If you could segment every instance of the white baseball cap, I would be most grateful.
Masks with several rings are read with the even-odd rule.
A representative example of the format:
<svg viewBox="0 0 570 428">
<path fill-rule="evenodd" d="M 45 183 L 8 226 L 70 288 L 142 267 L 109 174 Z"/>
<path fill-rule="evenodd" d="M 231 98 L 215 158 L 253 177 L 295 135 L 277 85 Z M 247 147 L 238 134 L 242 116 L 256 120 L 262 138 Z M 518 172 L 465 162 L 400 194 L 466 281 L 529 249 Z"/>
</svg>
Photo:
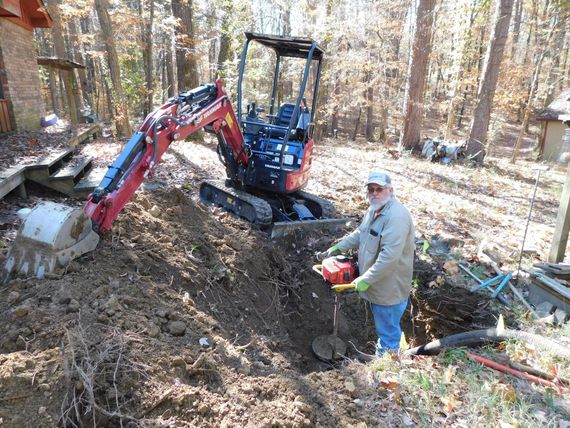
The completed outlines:
<svg viewBox="0 0 570 428">
<path fill-rule="evenodd" d="M 389 176 L 385 173 L 376 171 L 373 171 L 369 173 L 367 184 L 373 184 L 371 183 L 377 184 L 381 186 L 384 186 L 391 185 L 391 180 Z"/>
</svg>

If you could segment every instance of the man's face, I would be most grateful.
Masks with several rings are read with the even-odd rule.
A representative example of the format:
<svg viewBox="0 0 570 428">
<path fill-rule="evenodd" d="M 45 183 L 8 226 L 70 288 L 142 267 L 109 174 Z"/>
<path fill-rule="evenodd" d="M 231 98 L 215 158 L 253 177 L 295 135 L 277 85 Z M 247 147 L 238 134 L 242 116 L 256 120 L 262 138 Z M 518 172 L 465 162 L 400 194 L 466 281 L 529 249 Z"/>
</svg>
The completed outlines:
<svg viewBox="0 0 570 428">
<path fill-rule="evenodd" d="M 367 184 L 367 190 L 368 198 L 370 205 L 376 209 L 383 207 L 390 198 L 391 194 L 389 186 L 381 186 L 375 183 Z"/>
</svg>

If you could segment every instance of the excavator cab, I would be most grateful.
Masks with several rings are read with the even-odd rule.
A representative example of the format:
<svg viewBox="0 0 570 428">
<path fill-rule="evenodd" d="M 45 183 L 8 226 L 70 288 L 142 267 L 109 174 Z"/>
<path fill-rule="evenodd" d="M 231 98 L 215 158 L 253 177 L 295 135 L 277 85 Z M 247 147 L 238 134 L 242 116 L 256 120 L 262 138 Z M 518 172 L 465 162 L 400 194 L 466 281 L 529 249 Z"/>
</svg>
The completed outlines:
<svg viewBox="0 0 570 428">
<path fill-rule="evenodd" d="M 244 138 L 244 142 L 252 157 L 245 176 L 245 184 L 250 187 L 283 194 L 295 192 L 305 186 L 308 180 L 313 146 L 313 133 L 321 66 L 324 52 L 313 39 L 302 37 L 277 36 L 253 33 L 245 33 L 246 38 L 241 58 L 237 92 L 237 115 Z M 253 54 L 254 67 L 248 67 L 248 52 L 257 49 L 273 51 L 273 62 L 268 63 L 267 59 L 272 57 L 264 52 L 256 58 Z M 259 79 L 249 79 L 243 76 L 252 74 L 261 75 Z M 251 102 L 244 102 L 247 97 Z"/>
</svg>

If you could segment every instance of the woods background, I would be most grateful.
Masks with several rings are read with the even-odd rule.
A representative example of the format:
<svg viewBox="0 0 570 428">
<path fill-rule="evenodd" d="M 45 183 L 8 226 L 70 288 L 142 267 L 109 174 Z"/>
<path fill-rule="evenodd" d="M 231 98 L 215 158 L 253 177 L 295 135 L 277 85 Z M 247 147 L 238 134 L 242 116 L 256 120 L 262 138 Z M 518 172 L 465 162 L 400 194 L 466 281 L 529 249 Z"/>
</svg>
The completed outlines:
<svg viewBox="0 0 570 428">
<path fill-rule="evenodd" d="M 91 107 L 100 120 L 114 120 L 118 136 L 128 136 L 133 125 L 169 97 L 221 76 L 231 94 L 235 88 L 244 31 L 284 35 L 309 36 L 319 41 L 326 53 L 320 89 L 317 136 L 345 134 L 352 139 L 362 136 L 369 140 L 410 149 L 418 146 L 425 135 L 468 140 L 470 158 L 480 161 L 490 152 L 504 124 L 516 124 L 521 131 L 519 137 L 512 140 L 514 161 L 522 133 L 527 130 L 533 115 L 570 85 L 570 35 L 567 30 L 570 7 L 569 0 L 480 0 L 446 1 L 427 0 L 382 2 L 373 0 L 343 1 L 339 0 L 294 2 L 285 0 L 249 1 L 136 0 L 127 2 L 50 0 L 47 4 L 54 23 L 50 30 L 37 29 L 38 55 L 71 59 L 87 67 L 73 71 L 77 107 Z M 63 114 L 67 104 L 61 98 L 49 94 L 64 94 L 65 79 L 44 70 L 46 104 L 57 114 Z M 267 61 L 258 61 L 253 68 L 260 75 L 272 68 Z M 295 79 L 294 70 L 283 69 Z"/>
</svg>

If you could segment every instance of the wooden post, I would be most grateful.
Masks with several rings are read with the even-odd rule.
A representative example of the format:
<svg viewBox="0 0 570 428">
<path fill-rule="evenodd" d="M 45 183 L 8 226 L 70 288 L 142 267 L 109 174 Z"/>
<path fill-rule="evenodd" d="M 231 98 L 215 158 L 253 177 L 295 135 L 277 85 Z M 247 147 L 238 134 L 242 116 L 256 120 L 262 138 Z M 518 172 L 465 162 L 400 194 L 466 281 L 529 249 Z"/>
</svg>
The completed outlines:
<svg viewBox="0 0 570 428">
<path fill-rule="evenodd" d="M 53 113 L 60 116 L 60 113 L 58 103 L 58 97 L 56 81 L 56 75 L 52 66 L 48 66 L 49 78 L 49 83 L 51 99 Z"/>
<path fill-rule="evenodd" d="M 71 122 L 73 124 L 78 124 L 78 118 L 77 109 L 75 101 L 75 96 L 73 90 L 73 69 L 63 71 L 66 75 L 67 83 L 65 87 L 67 93 L 67 97 L 69 105 L 69 110 Z"/>
<path fill-rule="evenodd" d="M 569 164 L 566 178 L 560 201 L 552 245 L 548 258 L 548 262 L 553 263 L 559 263 L 564 259 L 565 251 L 568 239 L 568 235 L 570 230 L 570 164 Z"/>
<path fill-rule="evenodd" d="M 28 198 L 25 183 L 25 181 L 19 185 L 18 188 L 18 193 L 19 197 L 23 199 L 27 199 Z"/>
</svg>

